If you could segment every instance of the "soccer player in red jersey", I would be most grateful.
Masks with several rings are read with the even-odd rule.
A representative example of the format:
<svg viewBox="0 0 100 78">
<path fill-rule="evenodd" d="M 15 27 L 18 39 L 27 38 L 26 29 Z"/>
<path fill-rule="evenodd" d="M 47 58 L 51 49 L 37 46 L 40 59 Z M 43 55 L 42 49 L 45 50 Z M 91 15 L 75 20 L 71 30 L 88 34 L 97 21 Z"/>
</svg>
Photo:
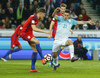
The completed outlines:
<svg viewBox="0 0 100 78">
<path fill-rule="evenodd" d="M 46 60 L 44 58 L 42 54 L 42 52 L 39 41 L 38 42 L 38 38 L 37 40 L 33 34 L 33 31 L 40 32 L 44 33 L 49 34 L 49 31 L 45 31 L 37 28 L 36 25 L 38 24 L 39 20 L 44 18 L 46 13 L 45 9 L 44 8 L 40 8 L 38 11 L 38 13 L 33 15 L 28 18 L 23 27 L 22 32 L 22 36 L 23 40 L 29 41 L 28 42 L 31 47 L 33 51 L 32 58 L 32 62 L 30 72 L 38 72 L 35 68 L 35 64 L 37 56 L 37 52 L 39 52 L 40 57 L 41 55 L 42 63 L 45 64 L 46 64 Z"/>
<path fill-rule="evenodd" d="M 21 24 L 16 28 L 14 33 L 12 34 L 11 39 L 11 49 L 1 58 L 3 61 L 7 61 L 5 58 L 9 55 L 15 52 L 17 52 L 21 50 L 22 48 L 22 47 L 18 40 L 20 35 L 21 35 L 22 28 L 25 22 L 25 20 L 22 20 Z M 16 45 L 17 46 L 19 47 L 16 49 L 14 49 Z M 10 56 L 9 58 L 11 58 Z"/>
</svg>

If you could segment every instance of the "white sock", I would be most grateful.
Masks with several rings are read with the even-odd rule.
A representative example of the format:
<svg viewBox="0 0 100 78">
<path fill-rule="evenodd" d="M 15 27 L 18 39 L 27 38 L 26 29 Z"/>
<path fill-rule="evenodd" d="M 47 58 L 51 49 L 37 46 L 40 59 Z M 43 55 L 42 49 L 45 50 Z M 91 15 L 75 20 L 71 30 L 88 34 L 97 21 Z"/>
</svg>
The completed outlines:
<svg viewBox="0 0 100 78">
<path fill-rule="evenodd" d="M 69 50 L 71 58 L 71 60 L 74 56 L 74 46 L 73 45 L 69 45 Z"/>
<path fill-rule="evenodd" d="M 55 59 L 54 57 L 53 60 L 55 64 L 56 67 L 58 64 L 58 55 Z"/>
</svg>

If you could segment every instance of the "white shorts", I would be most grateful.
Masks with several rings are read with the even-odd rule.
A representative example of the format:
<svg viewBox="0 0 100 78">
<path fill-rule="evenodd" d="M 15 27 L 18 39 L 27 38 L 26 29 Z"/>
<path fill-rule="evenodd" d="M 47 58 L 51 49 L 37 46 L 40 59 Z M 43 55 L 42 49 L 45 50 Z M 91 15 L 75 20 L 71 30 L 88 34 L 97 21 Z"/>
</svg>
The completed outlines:
<svg viewBox="0 0 100 78">
<path fill-rule="evenodd" d="M 65 46 L 65 44 L 68 39 L 61 41 L 59 40 L 55 40 L 53 44 L 52 52 L 58 52 L 60 50 L 61 46 Z"/>
</svg>

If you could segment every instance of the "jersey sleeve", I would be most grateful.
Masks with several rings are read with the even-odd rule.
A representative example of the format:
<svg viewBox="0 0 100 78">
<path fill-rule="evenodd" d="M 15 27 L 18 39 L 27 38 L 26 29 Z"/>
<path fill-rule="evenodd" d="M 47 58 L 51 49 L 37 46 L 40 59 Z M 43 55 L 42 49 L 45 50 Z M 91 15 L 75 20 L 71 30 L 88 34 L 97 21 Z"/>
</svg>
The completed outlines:
<svg viewBox="0 0 100 78">
<path fill-rule="evenodd" d="M 73 19 L 72 20 L 72 25 L 77 25 L 77 21 Z"/>
<path fill-rule="evenodd" d="M 56 22 L 56 19 L 54 18 L 51 20 L 54 22 Z"/>
</svg>

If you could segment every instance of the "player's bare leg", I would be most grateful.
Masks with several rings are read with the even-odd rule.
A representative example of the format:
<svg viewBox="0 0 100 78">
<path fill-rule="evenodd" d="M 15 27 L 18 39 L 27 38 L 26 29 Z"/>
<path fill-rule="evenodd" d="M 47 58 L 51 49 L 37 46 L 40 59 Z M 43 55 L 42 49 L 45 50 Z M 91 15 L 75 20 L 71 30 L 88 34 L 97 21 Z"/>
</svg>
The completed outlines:
<svg viewBox="0 0 100 78">
<path fill-rule="evenodd" d="M 32 43 L 33 41 L 36 45 L 36 48 L 39 53 L 40 56 L 42 60 L 43 65 L 47 64 L 46 63 L 46 60 L 45 60 L 43 55 L 42 52 L 39 41 L 38 42 L 38 38 L 37 40 L 34 36 L 31 40 Z"/>
<path fill-rule="evenodd" d="M 58 57 L 59 55 L 64 48 L 65 47 L 61 47 L 57 54 Z M 54 63 L 53 59 L 50 63 L 51 64 L 47 67 L 54 67 Z"/>
<path fill-rule="evenodd" d="M 57 68 L 58 67 L 61 65 L 58 63 L 58 55 L 57 57 L 58 52 L 53 52 L 53 60 L 55 64 L 54 68 L 53 69 L 54 72 Z"/>
<path fill-rule="evenodd" d="M 73 62 L 77 60 L 78 60 L 78 58 L 74 58 L 74 48 L 73 43 L 71 39 L 68 39 L 65 44 L 67 46 L 69 46 L 69 50 L 71 58 L 71 62 Z"/>
</svg>

